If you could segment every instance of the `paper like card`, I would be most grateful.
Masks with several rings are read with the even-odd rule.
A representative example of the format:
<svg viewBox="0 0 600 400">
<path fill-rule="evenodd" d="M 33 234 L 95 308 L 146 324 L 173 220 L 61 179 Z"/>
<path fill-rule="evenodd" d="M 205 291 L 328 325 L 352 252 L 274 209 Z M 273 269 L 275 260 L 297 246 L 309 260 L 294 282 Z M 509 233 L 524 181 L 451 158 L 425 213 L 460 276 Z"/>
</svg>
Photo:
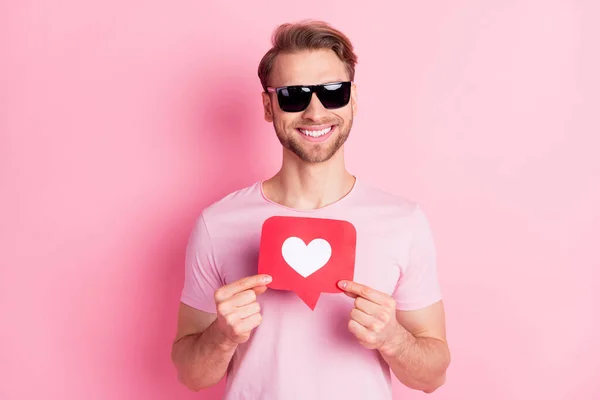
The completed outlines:
<svg viewBox="0 0 600 400">
<path fill-rule="evenodd" d="M 273 281 L 267 286 L 272 289 L 294 291 L 313 311 L 321 293 L 338 293 L 342 291 L 336 286 L 339 280 L 353 280 L 354 276 L 356 245 L 356 229 L 350 222 L 341 220 L 300 217 L 274 216 L 265 221 L 262 228 L 258 268 L 258 273 L 272 275 Z"/>
</svg>

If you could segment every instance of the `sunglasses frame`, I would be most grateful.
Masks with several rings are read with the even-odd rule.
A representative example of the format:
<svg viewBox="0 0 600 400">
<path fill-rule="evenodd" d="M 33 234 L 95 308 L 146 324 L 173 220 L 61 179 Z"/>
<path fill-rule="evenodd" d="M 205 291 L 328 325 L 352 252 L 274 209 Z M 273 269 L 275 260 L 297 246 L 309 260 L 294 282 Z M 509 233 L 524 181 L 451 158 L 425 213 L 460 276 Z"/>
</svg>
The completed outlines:
<svg viewBox="0 0 600 400">
<path fill-rule="evenodd" d="M 291 113 L 298 112 L 302 112 L 306 110 L 310 105 L 312 101 L 312 94 L 315 93 L 321 102 L 321 100 L 317 90 L 325 86 L 340 84 L 350 84 L 351 87 L 354 83 L 354 81 L 337 81 L 335 82 L 330 82 L 321 84 L 309 85 L 292 85 L 277 87 L 267 87 L 266 90 L 269 93 L 276 93 L 279 105 L 282 111 Z M 281 106 L 279 99 L 279 91 L 290 88 L 308 88 L 310 91 L 310 100 L 304 109 L 297 111 L 285 111 Z M 329 110 L 338 109 L 344 107 L 350 102 L 351 95 L 348 102 L 344 105 L 339 107 L 331 108 L 323 107 Z M 352 90 L 352 88 L 349 89 Z"/>
</svg>

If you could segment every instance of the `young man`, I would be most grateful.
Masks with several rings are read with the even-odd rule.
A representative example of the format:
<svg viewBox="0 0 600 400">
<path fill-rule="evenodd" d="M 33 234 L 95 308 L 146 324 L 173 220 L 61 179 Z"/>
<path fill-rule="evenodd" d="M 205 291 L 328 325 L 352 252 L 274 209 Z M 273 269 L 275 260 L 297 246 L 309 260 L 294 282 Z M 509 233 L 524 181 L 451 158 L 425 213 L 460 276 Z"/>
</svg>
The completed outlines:
<svg viewBox="0 0 600 400">
<path fill-rule="evenodd" d="M 388 194 L 357 179 L 345 169 L 343 146 L 349 135 L 357 109 L 356 88 L 353 82 L 356 59 L 352 45 L 345 35 L 323 22 L 303 22 L 279 26 L 273 38 L 273 47 L 262 59 L 257 71 L 263 87 L 264 119 L 272 124 L 283 149 L 282 167 L 273 177 L 232 193 L 203 210 L 190 237 L 186 256 L 185 279 L 172 358 L 182 383 L 193 391 L 215 385 L 227 374 L 226 399 L 262 400 L 279 399 L 391 399 L 391 372 L 409 388 L 430 393 L 443 384 L 450 357 L 445 336 L 445 316 L 436 271 L 434 244 L 426 217 L 417 204 L 409 200 Z M 262 224 L 268 218 L 275 215 L 339 219 L 353 223 L 357 233 L 354 279 L 339 282 L 340 293 L 322 293 L 314 310 L 309 309 L 294 292 L 266 289 L 272 277 L 257 274 L 258 256 Z"/>
</svg>

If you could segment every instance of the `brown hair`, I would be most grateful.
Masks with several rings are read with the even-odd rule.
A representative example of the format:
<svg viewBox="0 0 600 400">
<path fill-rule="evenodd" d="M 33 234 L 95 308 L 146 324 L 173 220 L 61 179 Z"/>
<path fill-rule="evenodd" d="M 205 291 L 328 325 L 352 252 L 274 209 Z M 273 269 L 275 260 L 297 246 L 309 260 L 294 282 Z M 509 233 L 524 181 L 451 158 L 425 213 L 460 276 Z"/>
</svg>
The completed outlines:
<svg viewBox="0 0 600 400">
<path fill-rule="evenodd" d="M 305 20 L 295 23 L 286 23 L 278 26 L 273 33 L 271 41 L 273 47 L 264 55 L 259 64 L 258 71 L 258 75 L 262 86 L 265 91 L 268 85 L 268 79 L 276 57 L 279 53 L 318 49 L 329 49 L 333 50 L 345 65 L 351 81 L 354 80 L 355 70 L 357 59 L 353 46 L 347 36 L 324 21 Z"/>
</svg>

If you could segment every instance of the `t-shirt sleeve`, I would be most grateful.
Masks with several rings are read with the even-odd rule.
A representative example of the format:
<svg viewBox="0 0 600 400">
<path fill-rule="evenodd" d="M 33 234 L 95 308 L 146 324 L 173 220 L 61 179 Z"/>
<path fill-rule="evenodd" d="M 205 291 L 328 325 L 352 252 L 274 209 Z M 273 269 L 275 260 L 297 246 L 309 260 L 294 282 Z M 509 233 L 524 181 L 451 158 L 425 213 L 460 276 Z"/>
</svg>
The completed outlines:
<svg viewBox="0 0 600 400">
<path fill-rule="evenodd" d="M 214 300 L 214 293 L 221 285 L 222 281 L 217 266 L 213 249 L 213 245 L 211 241 L 204 216 L 202 214 L 197 220 L 188 239 L 185 256 L 185 273 L 183 289 L 181 294 L 180 301 L 194 308 L 207 312 L 216 313 L 216 308 Z"/>
<path fill-rule="evenodd" d="M 407 262 L 403 270 L 393 296 L 396 301 L 398 310 L 414 310 L 426 307 L 442 299 L 442 295 L 437 275 L 436 252 L 434 240 L 428 219 L 417 203 L 411 217 L 412 229 L 411 241 L 409 246 Z"/>
</svg>

